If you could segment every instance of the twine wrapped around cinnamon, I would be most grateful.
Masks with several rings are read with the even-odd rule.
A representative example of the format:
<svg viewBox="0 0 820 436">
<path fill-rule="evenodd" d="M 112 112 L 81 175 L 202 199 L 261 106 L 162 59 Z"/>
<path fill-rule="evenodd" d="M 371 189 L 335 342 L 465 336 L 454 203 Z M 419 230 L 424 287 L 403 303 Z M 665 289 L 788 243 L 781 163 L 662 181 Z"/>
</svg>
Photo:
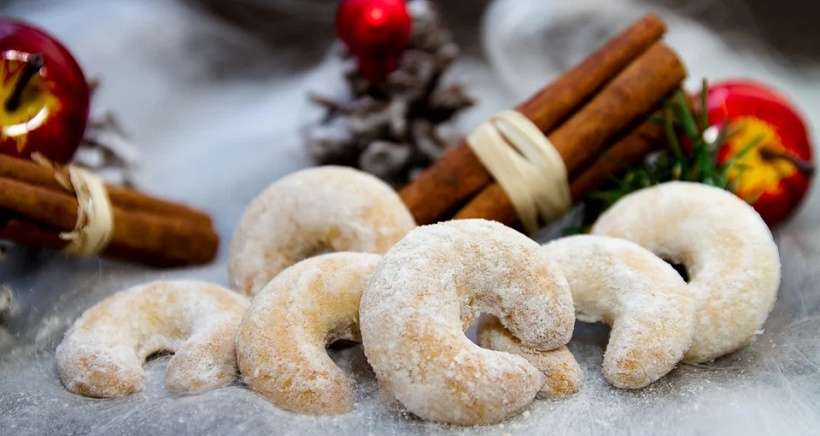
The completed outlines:
<svg viewBox="0 0 820 436">
<path fill-rule="evenodd" d="M 110 242 L 113 230 L 113 216 L 111 203 L 101 179 L 89 171 L 78 167 L 70 166 L 66 168 L 69 182 L 65 186 L 67 190 L 75 194 L 78 202 L 77 219 L 74 229 L 70 232 L 61 232 L 60 237 L 68 241 L 68 245 L 62 250 L 67 254 L 84 257 L 99 254 Z"/>
<path fill-rule="evenodd" d="M 173 266 L 211 262 L 216 255 L 219 241 L 209 215 L 183 205 L 159 199 L 119 186 L 99 184 L 94 190 L 104 189 L 110 202 L 110 233 L 69 249 L 78 254 L 89 254 L 99 250 L 104 255 L 159 266 Z M 88 208 L 85 197 L 79 199 L 74 191 L 82 181 L 62 168 L 43 166 L 32 161 L 0 155 L 0 238 L 34 246 L 64 250 L 71 243 L 65 236 L 87 227 L 83 215 Z M 102 200 L 95 200 L 93 208 L 99 206 Z"/>
<path fill-rule="evenodd" d="M 480 126 L 467 139 L 467 143 L 508 196 L 510 202 L 528 233 L 533 234 L 538 230 L 539 217 L 544 220 L 551 220 L 563 214 L 571 205 L 570 192 L 565 164 L 554 146 L 538 129 L 533 123 L 516 111 L 502 111 Z"/>
<path fill-rule="evenodd" d="M 623 165 L 596 165 L 596 159 L 608 149 L 614 150 L 619 143 L 618 153 L 638 149 L 646 150 L 646 139 L 658 140 L 645 134 L 648 128 L 641 124 L 662 98 L 678 87 L 685 76 L 685 70 L 676 54 L 659 40 L 665 31 L 665 25 L 657 16 L 648 15 L 608 42 L 582 62 L 515 109 L 546 134 L 562 159 L 569 175 L 570 189 L 575 200 L 580 190 L 587 191 L 613 174 L 585 174 L 588 167 L 596 171 L 612 171 Z M 448 218 L 454 213 L 456 218 L 478 217 L 497 220 L 509 224 L 518 223 L 519 217 L 506 192 L 494 179 L 469 146 L 462 144 L 447 153 L 399 193 L 420 225 Z M 577 179 L 583 175 L 586 181 L 582 188 L 575 187 Z"/>
</svg>

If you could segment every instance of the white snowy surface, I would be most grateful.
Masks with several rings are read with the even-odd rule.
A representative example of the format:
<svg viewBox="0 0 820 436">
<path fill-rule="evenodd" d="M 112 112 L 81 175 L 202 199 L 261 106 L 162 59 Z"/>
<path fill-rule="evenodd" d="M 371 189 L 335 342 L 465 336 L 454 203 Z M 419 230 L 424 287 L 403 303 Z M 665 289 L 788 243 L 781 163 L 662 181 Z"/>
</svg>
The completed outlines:
<svg viewBox="0 0 820 436">
<path fill-rule="evenodd" d="M 226 244 L 245 204 L 269 183 L 294 170 L 309 165 L 298 131 L 309 115 L 306 91 L 326 89 L 336 76 L 337 63 L 331 56 L 307 69 L 291 69 L 272 47 L 180 1 L 26 1 L 14 3 L 4 14 L 17 15 L 44 26 L 70 46 L 89 75 L 104 79 L 94 106 L 114 109 L 145 153 L 137 179 L 141 189 L 186 201 L 213 213 L 223 243 L 218 260 L 209 266 L 176 270 L 155 270 L 107 261 L 68 259 L 49 253 L 13 249 L 0 263 L 0 279 L 15 289 L 17 309 L 9 324 L 10 336 L 0 330 L 0 434 L 18 435 L 41 434 L 420 434 L 453 432 L 475 434 L 816 434 L 820 428 L 820 242 L 820 202 L 815 189 L 803 210 L 776 234 L 784 267 L 779 300 L 758 340 L 749 348 L 704 367 L 683 366 L 648 388 L 635 392 L 612 389 L 601 377 L 600 364 L 607 331 L 600 326 L 578 325 L 571 347 L 587 376 L 580 393 L 564 400 L 535 401 L 524 414 L 494 426 L 475 428 L 447 427 L 424 422 L 380 402 L 372 375 L 358 347 L 333 353 L 338 362 L 358 379 L 358 399 L 353 413 L 338 417 L 306 417 L 279 410 L 240 384 L 194 396 L 171 396 L 162 385 L 167 356 L 147 363 L 145 390 L 124 399 L 100 400 L 71 395 L 59 383 L 54 365 L 54 350 L 68 326 L 84 310 L 107 295 L 137 283 L 160 278 L 194 278 L 227 284 Z M 778 59 L 753 57 L 727 46 L 705 29 L 685 19 L 665 14 L 672 27 L 669 39 L 686 60 L 692 78 L 744 75 L 770 82 L 796 101 L 814 127 L 820 126 L 820 91 L 817 67 L 795 69 Z M 479 58 L 464 58 L 452 71 L 478 96 L 481 103 L 458 121 L 465 130 L 495 110 L 511 105 L 556 72 L 547 65 L 523 66 L 512 72 L 491 68 Z M 602 0 L 578 2 L 579 7 L 600 7 L 600 13 L 622 20 Z M 631 18 L 647 7 L 622 1 L 621 16 Z M 516 0 L 510 14 L 530 6 L 530 21 L 538 12 L 538 3 Z M 241 74 L 247 69 L 271 68 L 271 74 Z M 526 50 L 537 57 L 540 49 L 537 44 Z M 578 51 L 594 43 L 580 41 Z"/>
</svg>

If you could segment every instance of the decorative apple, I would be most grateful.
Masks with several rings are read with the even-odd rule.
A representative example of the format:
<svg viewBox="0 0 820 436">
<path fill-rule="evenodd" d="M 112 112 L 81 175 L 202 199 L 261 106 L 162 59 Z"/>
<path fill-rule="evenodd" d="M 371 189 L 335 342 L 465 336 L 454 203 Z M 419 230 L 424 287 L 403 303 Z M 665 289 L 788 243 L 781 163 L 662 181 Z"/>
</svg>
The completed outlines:
<svg viewBox="0 0 820 436">
<path fill-rule="evenodd" d="M 814 169 L 812 151 L 806 127 L 801 117 L 788 100 L 777 92 L 761 84 L 746 80 L 732 80 L 714 84 L 709 87 L 707 103 L 710 125 L 722 125 L 729 122 L 731 127 L 725 143 L 718 152 L 717 159 L 721 164 L 736 157 L 735 163 L 729 170 L 728 177 L 736 193 L 752 205 L 770 226 L 776 225 L 790 216 L 800 203 L 807 192 Z"/>
<path fill-rule="evenodd" d="M 50 159 L 60 162 L 69 161 L 82 140 L 89 113 L 90 91 L 82 70 L 69 52 L 54 38 L 43 31 L 25 23 L 0 17 L 0 152 L 15 156 L 28 157 L 34 152 L 39 152 Z"/>
</svg>

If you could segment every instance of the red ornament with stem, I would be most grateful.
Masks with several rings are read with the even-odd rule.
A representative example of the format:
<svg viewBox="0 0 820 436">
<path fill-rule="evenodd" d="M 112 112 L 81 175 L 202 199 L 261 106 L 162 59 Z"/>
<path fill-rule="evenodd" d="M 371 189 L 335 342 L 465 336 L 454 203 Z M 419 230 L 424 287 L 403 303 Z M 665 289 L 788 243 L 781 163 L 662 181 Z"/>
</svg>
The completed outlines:
<svg viewBox="0 0 820 436">
<path fill-rule="evenodd" d="M 38 28 L 16 20 L 0 18 L 0 153 L 26 158 L 36 151 L 57 162 L 69 162 L 82 139 L 88 118 L 90 98 L 90 90 L 80 67 L 68 50 L 54 38 Z"/>
<path fill-rule="evenodd" d="M 401 53 L 409 41 L 411 28 L 411 19 L 404 0 L 342 0 L 339 4 L 336 17 L 337 34 L 357 60 L 360 74 L 366 79 L 372 82 L 382 81 L 397 65 Z"/>
<path fill-rule="evenodd" d="M 735 192 L 753 206 L 771 227 L 785 220 L 795 211 L 806 195 L 814 172 L 813 154 L 806 125 L 802 117 L 787 98 L 763 84 L 748 80 L 731 80 L 713 84 L 709 89 L 707 106 L 710 125 L 721 125 L 730 122 L 730 132 L 724 144 L 718 151 L 718 162 L 723 163 L 733 159 L 735 163 L 730 169 L 728 176 Z"/>
</svg>

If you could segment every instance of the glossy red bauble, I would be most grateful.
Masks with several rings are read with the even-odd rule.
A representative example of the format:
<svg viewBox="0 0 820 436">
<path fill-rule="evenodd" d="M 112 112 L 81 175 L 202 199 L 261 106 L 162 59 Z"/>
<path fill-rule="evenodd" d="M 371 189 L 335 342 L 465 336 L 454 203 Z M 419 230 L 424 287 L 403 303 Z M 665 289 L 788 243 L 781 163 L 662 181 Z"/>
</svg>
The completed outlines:
<svg viewBox="0 0 820 436">
<path fill-rule="evenodd" d="M 729 171 L 729 178 L 736 193 L 752 205 L 771 227 L 789 217 L 801 202 L 808 190 L 812 173 L 813 157 L 806 126 L 801 116 L 786 97 L 762 84 L 747 80 L 731 80 L 710 85 L 708 96 L 708 112 L 710 125 L 731 124 L 731 130 L 726 142 L 718 152 L 718 160 L 722 163 L 736 157 L 735 163 Z"/>
<path fill-rule="evenodd" d="M 0 152 L 14 156 L 27 157 L 38 151 L 50 159 L 60 162 L 69 161 L 82 140 L 89 113 L 90 91 L 82 70 L 70 53 L 56 39 L 34 26 L 15 20 L 0 17 Z"/>
<path fill-rule="evenodd" d="M 380 81 L 396 68 L 399 56 L 409 41 L 411 26 L 411 19 L 404 0 L 342 0 L 339 4 L 336 17 L 337 34 L 358 61 L 360 74 L 367 79 L 373 81 Z"/>
</svg>

